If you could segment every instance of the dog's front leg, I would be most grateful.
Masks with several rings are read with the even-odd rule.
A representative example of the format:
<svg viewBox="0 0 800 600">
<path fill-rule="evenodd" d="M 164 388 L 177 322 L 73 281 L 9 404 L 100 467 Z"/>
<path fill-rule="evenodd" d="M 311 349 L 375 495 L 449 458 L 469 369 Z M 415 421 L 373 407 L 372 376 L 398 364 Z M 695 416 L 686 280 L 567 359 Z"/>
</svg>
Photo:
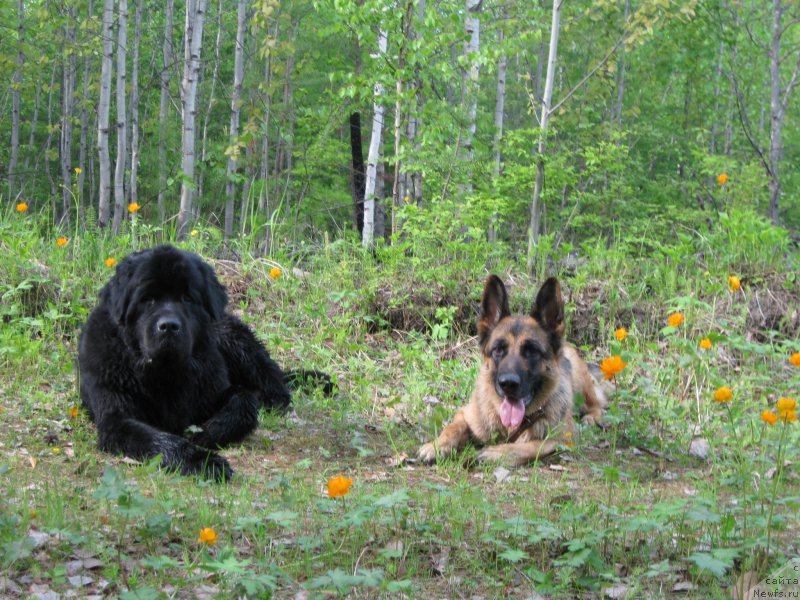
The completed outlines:
<svg viewBox="0 0 800 600">
<path fill-rule="evenodd" d="M 221 407 L 219 411 L 201 425 L 202 430 L 189 438 L 194 443 L 205 448 L 214 449 L 241 441 L 251 433 L 258 426 L 258 410 L 260 406 L 260 401 L 252 391 L 231 388 L 225 392 L 227 399 Z"/>
<path fill-rule="evenodd" d="M 511 466 L 521 466 L 535 461 L 554 452 L 556 448 L 556 443 L 549 440 L 532 440 L 527 442 L 509 443 L 490 446 L 483 449 L 477 456 L 478 462 L 496 462 Z"/>
<path fill-rule="evenodd" d="M 425 464 L 432 464 L 436 462 L 437 458 L 447 456 L 463 448 L 470 439 L 470 428 L 465 418 L 463 409 L 457 412 L 452 422 L 445 427 L 435 442 L 431 442 L 424 445 L 419 449 L 418 456 L 418 460 Z"/>
</svg>

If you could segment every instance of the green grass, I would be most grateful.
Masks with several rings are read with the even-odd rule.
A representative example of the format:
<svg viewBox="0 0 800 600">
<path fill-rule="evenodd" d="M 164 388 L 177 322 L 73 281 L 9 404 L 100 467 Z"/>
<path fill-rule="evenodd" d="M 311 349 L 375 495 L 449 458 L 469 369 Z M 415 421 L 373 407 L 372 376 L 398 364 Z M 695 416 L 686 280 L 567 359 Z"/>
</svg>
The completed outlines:
<svg viewBox="0 0 800 600">
<path fill-rule="evenodd" d="M 577 270 L 563 273 L 572 337 L 593 361 L 617 353 L 628 363 L 606 418 L 608 429 L 583 429 L 574 449 L 539 465 L 505 472 L 490 466 L 466 467 L 461 457 L 429 469 L 406 461 L 468 400 L 477 368 L 473 318 L 483 279 L 490 270 L 511 281 L 512 307 L 525 310 L 536 286 L 502 250 L 476 241 L 433 244 L 424 235 L 366 256 L 345 241 L 284 250 L 267 262 L 242 245 L 242 261 L 217 261 L 216 267 L 231 290 L 232 301 L 285 368 L 312 366 L 332 373 L 340 392 L 330 399 L 311 389 L 296 394 L 294 416 L 263 415 L 260 429 L 242 445 L 223 452 L 238 473 L 229 485 L 218 485 L 160 472 L 156 465 L 137 465 L 96 451 L 94 430 L 85 413 L 70 415 L 79 402 L 75 380 L 76 331 L 111 272 L 102 262 L 156 242 L 159 232 L 141 225 L 114 240 L 76 231 L 65 248 L 57 249 L 46 223 L 30 228 L 17 214 L 0 217 L 0 318 L 0 487 L 0 594 L 25 595 L 44 590 L 129 597 L 292 597 L 302 589 L 312 597 L 340 594 L 355 597 L 529 597 L 534 591 L 549 597 L 581 597 L 615 585 L 631 598 L 668 596 L 691 583 L 689 598 L 729 598 L 737 576 L 749 570 L 765 575 L 798 554 L 800 482 L 795 466 L 780 467 L 779 456 L 797 463 L 798 423 L 765 425 L 758 416 L 781 396 L 797 396 L 800 372 L 787 361 L 797 351 L 798 259 L 778 229 L 758 233 L 761 222 L 746 223 L 739 239 L 723 227 L 710 234 L 682 234 L 668 244 L 619 236 L 609 248 L 605 242 L 584 242 Z M 220 249 L 214 229 L 202 228 L 183 245 L 211 257 Z M 334 500 L 325 497 L 326 480 L 341 473 L 355 480 L 348 496 Z M 723 384 L 735 390 L 730 405 L 714 402 L 712 392 Z M 218 545 L 209 548 L 196 540 L 203 527 L 215 529 Z M 710 444 L 705 460 L 688 453 L 693 438 Z M 687 318 L 679 328 L 665 328 L 667 314 L 681 309 Z M 729 272 L 742 276 L 743 290 L 733 295 L 726 286 Z M 624 343 L 616 342 L 612 331 L 622 324 L 632 333 Z M 777 331 L 767 329 L 763 315 L 778 310 L 787 318 L 769 320 Z M 390 325 L 397 318 L 420 329 L 403 332 Z M 698 340 L 709 335 L 715 343 L 711 351 L 698 350 Z M 285 271 L 279 280 L 267 276 L 275 263 Z"/>
</svg>

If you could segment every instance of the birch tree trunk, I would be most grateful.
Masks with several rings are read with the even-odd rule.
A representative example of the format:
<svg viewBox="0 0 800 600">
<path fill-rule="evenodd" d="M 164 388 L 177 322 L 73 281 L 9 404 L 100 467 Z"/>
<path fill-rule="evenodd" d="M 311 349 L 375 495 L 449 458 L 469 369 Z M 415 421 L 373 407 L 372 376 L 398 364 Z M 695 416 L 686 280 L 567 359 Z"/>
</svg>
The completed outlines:
<svg viewBox="0 0 800 600">
<path fill-rule="evenodd" d="M 422 115 L 424 106 L 423 87 L 419 63 L 415 67 L 416 103 L 415 114 L 409 121 L 409 131 L 408 136 L 409 142 L 409 146 L 414 148 L 418 156 L 421 152 L 421 143 Z M 422 171 L 416 170 L 410 173 L 409 179 L 412 197 L 416 206 L 421 207 L 423 202 L 422 177 Z M 417 19 L 420 24 L 424 23 L 425 15 L 425 0 L 418 0 L 417 15 Z M 415 29 L 415 39 L 418 41 L 422 38 L 418 28 Z"/>
<path fill-rule="evenodd" d="M 270 201 L 270 138 L 269 131 L 271 119 L 272 99 L 271 87 L 272 81 L 272 52 L 268 51 L 265 60 L 263 82 L 264 98 L 264 115 L 261 126 L 263 131 L 262 140 L 260 175 L 262 185 L 258 207 L 259 213 L 266 213 L 267 219 L 267 224 L 265 228 L 265 250 L 269 252 L 268 244 L 271 236 L 270 225 L 271 210 Z M 274 39 L 277 39 L 277 25 Z"/>
<path fill-rule="evenodd" d="M 295 17 L 291 38 L 293 49 L 287 57 L 283 99 L 287 125 L 287 133 L 285 143 L 283 147 L 283 152 L 286 175 L 283 194 L 285 211 L 288 220 L 290 215 L 292 195 L 292 180 L 294 137 L 294 126 L 295 116 L 293 104 L 293 72 L 296 60 L 296 43 L 299 27 L 299 17 Z"/>
<path fill-rule="evenodd" d="M 159 133 L 158 156 L 159 160 L 158 171 L 158 185 L 157 202 L 159 217 L 159 222 L 163 223 L 166 215 L 165 198 L 167 183 L 167 164 L 166 137 L 165 133 L 169 106 L 169 95 L 170 71 L 174 55 L 173 42 L 173 20 L 174 0 L 166 0 L 165 9 L 165 23 L 162 52 L 162 67 L 160 75 L 160 99 L 158 120 L 159 124 Z"/>
<path fill-rule="evenodd" d="M 405 196 L 405 189 L 401 190 L 401 165 L 400 156 L 403 90 L 405 85 L 403 80 L 406 61 L 407 48 L 410 42 L 410 38 L 413 15 L 413 0 L 407 0 L 403 17 L 401 46 L 399 52 L 397 64 L 396 93 L 394 131 L 394 169 L 392 195 L 391 229 L 393 234 L 397 229 L 397 213 L 401 205 L 401 194 Z"/>
<path fill-rule="evenodd" d="M 126 91 L 127 31 L 127 19 L 128 13 L 127 0 L 118 0 L 118 27 L 116 65 L 117 69 L 116 86 L 117 152 L 114 181 L 114 196 L 115 204 L 112 229 L 113 235 L 119 233 L 125 209 L 124 178 L 127 159 Z"/>
<path fill-rule="evenodd" d="M 236 188 L 234 178 L 237 168 L 237 162 L 238 148 L 235 147 L 238 142 L 239 121 L 240 113 L 240 100 L 244 74 L 243 58 L 244 40 L 246 20 L 246 0 L 238 0 L 236 41 L 234 63 L 234 79 L 231 97 L 231 109 L 228 157 L 226 172 L 226 197 L 224 235 L 226 246 L 232 235 L 234 215 L 234 197 Z"/>
<path fill-rule="evenodd" d="M 83 219 L 83 208 L 84 204 L 83 200 L 85 179 L 87 175 L 87 153 L 89 126 L 89 86 L 91 70 L 91 62 L 92 52 L 86 52 L 84 56 L 81 103 L 79 145 L 78 165 L 81 169 L 77 177 L 77 182 L 76 201 L 78 205 L 77 210 L 79 219 Z M 88 5 L 88 14 L 93 15 L 94 11 L 94 4 L 93 0 L 89 0 Z M 88 32 L 84 42 L 88 40 Z"/>
<path fill-rule="evenodd" d="M 219 75 L 222 22 L 222 0 L 219 0 L 218 4 L 217 23 L 217 29 L 214 50 L 214 64 L 212 73 L 211 86 L 208 101 L 204 118 L 201 139 L 201 163 L 205 163 L 207 152 L 207 132 L 213 106 L 215 102 L 215 91 Z M 197 190 L 198 196 L 203 197 L 204 181 L 203 173 L 198 175 L 198 183 Z"/>
<path fill-rule="evenodd" d="M 498 60 L 496 94 L 496 98 L 494 114 L 494 125 L 495 131 L 493 143 L 494 149 L 493 177 L 495 187 L 498 183 L 501 173 L 502 159 L 501 144 L 503 132 L 506 78 L 507 62 L 507 56 L 503 47 L 504 39 L 504 27 L 508 17 L 508 6 L 504 2 L 502 24 L 498 31 L 498 45 L 500 49 L 500 55 Z M 488 238 L 489 242 L 495 242 L 497 237 L 496 226 L 498 219 L 496 214 L 488 230 Z"/>
<path fill-rule="evenodd" d="M 542 97 L 539 136 L 536 161 L 537 165 L 536 175 L 532 201 L 530 207 L 530 222 L 528 232 L 527 269 L 529 273 L 533 272 L 534 251 L 539 239 L 541 212 L 541 195 L 544 178 L 544 155 L 547 131 L 549 123 L 550 111 L 556 67 L 558 41 L 560 25 L 560 17 L 562 6 L 564 0 L 553 0 L 553 6 L 547 71 L 544 92 Z"/>
<path fill-rule="evenodd" d="M 137 184 L 138 174 L 139 152 L 139 54 L 141 31 L 141 22 L 143 6 L 143 0 L 136 0 L 135 12 L 134 41 L 132 51 L 131 109 L 130 128 L 131 132 L 130 155 L 129 196 L 130 202 L 138 204 L 138 188 Z"/>
<path fill-rule="evenodd" d="M 102 228 L 109 224 L 110 210 L 110 196 L 111 188 L 109 142 L 109 120 L 112 72 L 113 68 L 113 20 L 114 0 L 104 0 L 102 23 L 103 54 L 101 64 L 100 96 L 98 106 L 98 134 L 99 170 L 98 177 L 99 181 L 98 202 L 98 226 Z"/>
<path fill-rule="evenodd" d="M 56 87 L 55 82 L 57 69 L 59 61 L 53 58 L 52 64 L 51 75 L 48 95 L 47 116 L 47 128 L 48 134 L 45 142 L 45 146 L 43 155 L 44 161 L 44 168 L 50 184 L 50 196 L 53 201 L 53 214 L 56 214 L 55 199 L 57 195 L 56 181 L 54 179 L 50 163 L 53 133 L 56 129 L 53 122 L 53 103 Z"/>
<path fill-rule="evenodd" d="M 773 0 L 773 12 L 772 37 L 769 51 L 770 73 L 770 135 L 769 158 L 769 215 L 774 225 L 779 224 L 779 211 L 781 191 L 780 170 L 783 150 L 782 141 L 782 128 L 785 111 L 785 105 L 781 98 L 780 62 L 781 38 L 783 33 L 781 24 L 784 8 L 781 0 Z M 792 81 L 786 89 L 786 98 L 791 91 Z"/>
<path fill-rule="evenodd" d="M 467 129 L 464 138 L 464 147 L 466 151 L 467 169 L 467 183 L 466 188 L 467 192 L 471 192 L 473 188 L 471 179 L 472 175 L 472 163 L 474 159 L 474 141 L 476 130 L 477 104 L 478 92 L 479 66 L 478 54 L 480 49 L 480 21 L 477 15 L 481 11 L 482 0 L 466 0 L 465 7 L 466 11 L 465 28 L 468 40 L 465 44 L 465 55 L 470 58 L 469 62 L 470 66 L 467 79 L 466 77 L 463 95 L 468 103 Z"/>
<path fill-rule="evenodd" d="M 384 92 L 384 85 L 379 79 L 374 86 L 374 113 L 370 144 L 368 154 L 364 203 L 364 223 L 362 235 L 362 243 L 365 248 L 373 245 L 375 229 L 375 198 L 377 167 L 380 157 L 381 139 L 384 122 L 385 107 L 380 103 Z M 387 53 L 388 41 L 386 31 L 380 29 L 378 44 L 378 54 L 374 56 L 379 59 Z"/>
<path fill-rule="evenodd" d="M 14 202 L 16 193 L 15 173 L 19 158 L 20 142 L 20 103 L 22 72 L 25 61 L 25 56 L 23 51 L 24 35 L 24 0 L 19 0 L 17 10 L 18 17 L 17 36 L 18 47 L 15 70 L 12 83 L 12 121 L 8 175 L 9 198 Z"/>
<path fill-rule="evenodd" d="M 185 65 L 182 85 L 183 91 L 183 115 L 182 160 L 181 164 L 182 178 L 180 208 L 178 216 L 177 231 L 179 239 L 183 239 L 187 232 L 192 210 L 192 204 L 194 183 L 195 135 L 197 80 L 199 69 L 204 19 L 206 10 L 206 0 L 188 0 L 187 4 L 186 21 L 187 41 L 186 48 L 188 56 Z"/>
<path fill-rule="evenodd" d="M 76 68 L 76 59 L 75 8 L 68 5 L 65 8 L 65 23 L 64 27 L 65 53 L 63 60 L 62 97 L 62 114 L 60 138 L 60 153 L 62 198 L 62 209 L 61 224 L 69 226 L 72 207 L 72 144 L 73 134 L 72 121 Z"/>
</svg>

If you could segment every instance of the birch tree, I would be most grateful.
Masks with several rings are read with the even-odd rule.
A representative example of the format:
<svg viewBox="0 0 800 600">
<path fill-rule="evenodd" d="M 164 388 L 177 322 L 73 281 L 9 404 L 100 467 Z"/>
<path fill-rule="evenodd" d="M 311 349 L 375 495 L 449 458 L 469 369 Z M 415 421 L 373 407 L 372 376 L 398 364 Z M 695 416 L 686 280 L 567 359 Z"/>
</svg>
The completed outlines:
<svg viewBox="0 0 800 600">
<path fill-rule="evenodd" d="M 506 53 L 502 48 L 505 34 L 504 29 L 508 16 L 508 7 L 504 2 L 501 26 L 498 31 L 498 44 L 501 48 L 497 69 L 497 78 L 494 117 L 494 132 L 493 149 L 494 157 L 492 173 L 495 187 L 501 176 L 502 153 L 501 144 L 503 133 L 505 98 L 507 59 Z M 495 224 L 497 220 L 496 214 L 488 231 L 488 239 L 492 242 L 496 241 L 496 233 Z"/>
<path fill-rule="evenodd" d="M 369 247 L 373 245 L 375 229 L 375 196 L 378 162 L 380 158 L 381 139 L 383 130 L 385 109 L 381 102 L 384 94 L 384 86 L 379 77 L 374 86 L 373 119 L 371 137 L 368 154 L 364 202 L 364 222 L 362 236 L 363 247 Z M 386 31 L 380 29 L 378 39 L 378 53 L 372 57 L 379 59 L 387 53 L 388 39 Z"/>
<path fill-rule="evenodd" d="M 402 27 L 402 37 L 397 66 L 395 113 L 394 130 L 394 170 L 392 194 L 392 212 L 391 217 L 392 231 L 397 231 L 397 215 L 401 202 L 401 196 L 405 195 L 405 186 L 401 186 L 401 163 L 400 159 L 401 149 L 402 119 L 403 113 L 402 109 L 404 89 L 404 72 L 406 65 L 406 58 L 408 47 L 412 40 L 410 38 L 413 15 L 413 0 L 407 0 L 403 16 Z"/>
<path fill-rule="evenodd" d="M 235 47 L 233 87 L 231 97 L 231 112 L 229 134 L 229 147 L 226 151 L 228 158 L 226 169 L 226 197 L 224 235 L 226 243 L 231 239 L 233 229 L 235 184 L 234 179 L 237 167 L 239 118 L 240 114 L 240 100 L 244 74 L 243 54 L 246 19 L 246 5 L 245 0 L 238 0 L 237 17 L 237 29 Z"/>
<path fill-rule="evenodd" d="M 480 22 L 478 15 L 482 6 L 482 0 L 466 0 L 465 7 L 466 11 L 465 28 L 468 39 L 465 43 L 465 53 L 469 66 L 468 75 L 465 79 L 462 94 L 468 103 L 467 130 L 464 141 L 468 168 L 467 183 L 467 191 L 472 191 L 472 164 L 474 157 L 474 142 L 476 130 L 479 71 L 480 31 Z"/>
<path fill-rule="evenodd" d="M 165 21 L 162 50 L 162 68 L 160 74 L 160 97 L 158 121 L 159 125 L 158 159 L 158 182 L 157 203 L 160 223 L 164 221 L 166 212 L 165 207 L 165 197 L 167 182 L 167 164 L 166 137 L 165 133 L 169 106 L 170 69 L 172 64 L 174 53 L 172 40 L 174 0 L 165 0 Z"/>
<path fill-rule="evenodd" d="M 141 35 L 141 24 L 143 4 L 143 0 L 136 0 L 134 23 L 134 40 L 132 51 L 131 93 L 130 128 L 131 133 L 130 150 L 130 158 L 128 194 L 130 202 L 138 204 L 139 137 L 140 133 L 139 122 L 139 54 Z"/>
<path fill-rule="evenodd" d="M 109 142 L 109 120 L 112 72 L 113 68 L 113 18 L 114 0 L 104 0 L 101 34 L 103 45 L 103 51 L 101 65 L 100 92 L 98 107 L 98 135 L 99 170 L 98 177 L 99 181 L 98 204 L 98 226 L 103 227 L 109 225 L 110 209 L 110 196 L 111 188 Z"/>
<path fill-rule="evenodd" d="M 62 213 L 61 222 L 65 225 L 69 226 L 72 203 L 72 141 L 73 135 L 72 120 L 76 71 L 76 59 L 75 8 L 67 4 L 65 8 L 64 31 L 64 51 L 62 82 L 62 113 L 60 137 L 60 153 L 62 201 Z"/>
<path fill-rule="evenodd" d="M 19 158 L 20 142 L 20 104 L 22 73 L 25 62 L 25 57 L 23 46 L 25 38 L 24 19 L 24 0 L 19 0 L 17 10 L 18 17 L 17 36 L 17 52 L 16 65 L 12 82 L 12 115 L 9 165 L 8 170 L 8 181 L 9 197 L 14 200 L 16 192 L 15 173 Z"/>
<path fill-rule="evenodd" d="M 118 0 L 118 27 L 116 65 L 117 69 L 116 86 L 116 114 L 117 136 L 117 152 L 114 181 L 114 195 L 115 205 L 113 219 L 112 231 L 115 235 L 120 232 L 121 223 L 125 210 L 124 178 L 127 159 L 126 91 L 127 31 L 127 0 Z"/>
<path fill-rule="evenodd" d="M 544 178 L 544 155 L 547 132 L 550 116 L 550 111 L 556 67 L 558 42 L 562 4 L 564 0 L 553 0 L 552 19 L 547 68 L 544 91 L 541 104 L 541 113 L 539 127 L 539 139 L 537 148 L 535 181 L 533 195 L 530 207 L 530 216 L 528 236 L 527 269 L 532 273 L 535 247 L 538 243 L 540 231 L 541 207 L 541 195 Z"/>
<path fill-rule="evenodd" d="M 189 220 L 191 216 L 194 184 L 195 138 L 197 87 L 204 20 L 206 11 L 206 0 L 187 0 L 185 26 L 186 36 L 185 65 L 182 85 L 183 131 L 182 137 L 181 186 L 180 207 L 178 216 L 177 231 L 179 239 L 184 238 L 188 230 Z"/>
<path fill-rule="evenodd" d="M 77 190 L 76 197 L 78 205 L 78 214 L 82 219 L 84 186 L 86 175 L 87 151 L 89 128 L 89 86 L 91 74 L 92 52 L 86 51 L 83 58 L 82 90 L 81 101 L 78 165 L 80 168 L 77 179 Z M 94 10 L 94 4 L 93 0 L 89 0 L 88 5 L 88 14 L 93 14 Z M 93 33 L 87 32 L 86 34 L 87 38 Z M 88 40 L 84 40 L 85 45 Z"/>
</svg>

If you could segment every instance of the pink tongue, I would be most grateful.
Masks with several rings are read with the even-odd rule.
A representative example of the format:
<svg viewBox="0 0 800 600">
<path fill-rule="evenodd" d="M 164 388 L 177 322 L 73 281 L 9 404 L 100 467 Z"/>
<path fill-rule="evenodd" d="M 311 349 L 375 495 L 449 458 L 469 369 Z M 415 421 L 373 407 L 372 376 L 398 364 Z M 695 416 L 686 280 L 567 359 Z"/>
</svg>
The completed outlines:
<svg viewBox="0 0 800 600">
<path fill-rule="evenodd" d="M 519 426 L 524 417 L 525 411 L 524 403 L 521 399 L 511 403 L 508 398 L 504 398 L 500 408 L 500 416 L 503 426 L 508 429 L 513 429 Z"/>
</svg>

